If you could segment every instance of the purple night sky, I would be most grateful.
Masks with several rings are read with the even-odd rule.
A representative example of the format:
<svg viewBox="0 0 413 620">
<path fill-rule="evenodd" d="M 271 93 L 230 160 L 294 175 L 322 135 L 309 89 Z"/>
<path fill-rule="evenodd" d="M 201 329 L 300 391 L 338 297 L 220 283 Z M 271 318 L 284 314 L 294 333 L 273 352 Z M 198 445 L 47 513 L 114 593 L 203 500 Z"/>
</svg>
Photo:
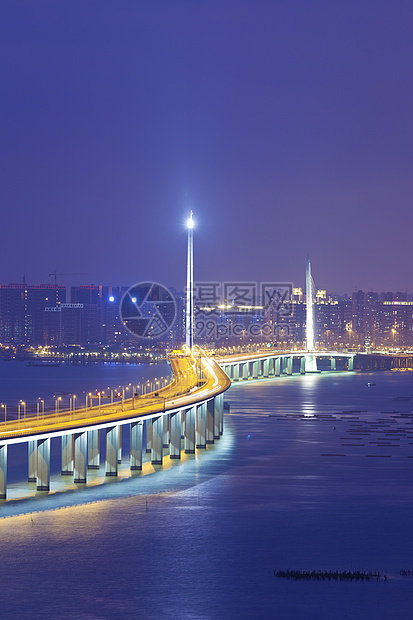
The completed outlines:
<svg viewBox="0 0 413 620">
<path fill-rule="evenodd" d="M 195 280 L 291 281 L 303 287 L 306 255 L 310 253 L 316 285 L 332 292 L 351 293 L 355 288 L 412 292 L 413 145 L 413 4 L 407 1 L 353 0 L 217 0 L 200 1 L 8 0 L 0 7 L 2 223 L 0 283 L 21 282 L 24 272 L 28 283 L 52 282 L 49 272 L 81 272 L 80 276 L 61 276 L 58 282 L 130 285 L 146 278 L 183 288 L 185 277 L 185 218 L 191 208 L 195 214 Z"/>
</svg>

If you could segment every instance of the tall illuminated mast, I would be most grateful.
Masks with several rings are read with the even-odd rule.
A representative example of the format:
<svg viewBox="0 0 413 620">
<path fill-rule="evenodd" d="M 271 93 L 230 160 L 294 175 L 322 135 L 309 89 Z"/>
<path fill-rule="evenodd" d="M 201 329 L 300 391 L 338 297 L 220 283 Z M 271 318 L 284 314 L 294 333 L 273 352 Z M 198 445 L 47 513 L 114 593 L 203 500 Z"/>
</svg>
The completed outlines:
<svg viewBox="0 0 413 620">
<path fill-rule="evenodd" d="M 306 270 L 306 349 L 310 352 L 314 351 L 314 328 L 313 305 L 313 286 L 311 272 L 311 265 L 309 257 L 307 257 Z"/>
<path fill-rule="evenodd" d="M 193 295 L 193 230 L 194 224 L 193 217 L 193 213 L 191 210 L 190 215 L 187 221 L 188 238 L 187 261 L 187 282 L 186 305 L 186 323 L 185 327 L 186 337 L 186 345 L 192 350 L 193 346 L 194 330 L 194 318 Z"/>
</svg>

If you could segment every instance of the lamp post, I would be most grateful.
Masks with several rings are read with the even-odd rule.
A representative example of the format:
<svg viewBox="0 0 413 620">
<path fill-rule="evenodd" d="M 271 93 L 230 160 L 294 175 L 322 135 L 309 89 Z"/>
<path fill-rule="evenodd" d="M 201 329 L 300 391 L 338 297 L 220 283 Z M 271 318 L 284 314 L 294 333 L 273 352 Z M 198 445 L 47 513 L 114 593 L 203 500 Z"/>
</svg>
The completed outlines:
<svg viewBox="0 0 413 620">
<path fill-rule="evenodd" d="M 18 418 L 20 421 L 21 417 L 21 407 L 23 407 L 23 414 L 25 418 L 26 416 L 26 404 L 24 401 L 20 400 L 18 406 Z"/>
<path fill-rule="evenodd" d="M 5 417 L 4 418 L 4 423 L 6 424 L 7 407 L 8 406 L 4 403 L 1 403 L 1 407 L 4 408 Z"/>
<path fill-rule="evenodd" d="M 55 414 L 58 415 L 59 415 L 59 408 L 60 402 L 62 399 L 63 398 L 59 397 L 55 399 Z"/>
<path fill-rule="evenodd" d="M 186 323 L 185 327 L 186 335 L 185 341 L 188 348 L 192 351 L 193 343 L 193 320 L 194 316 L 193 299 L 193 230 L 194 224 L 193 217 L 193 213 L 191 210 L 190 215 L 187 221 L 188 238 L 187 257 L 187 280 L 186 303 Z"/>
</svg>

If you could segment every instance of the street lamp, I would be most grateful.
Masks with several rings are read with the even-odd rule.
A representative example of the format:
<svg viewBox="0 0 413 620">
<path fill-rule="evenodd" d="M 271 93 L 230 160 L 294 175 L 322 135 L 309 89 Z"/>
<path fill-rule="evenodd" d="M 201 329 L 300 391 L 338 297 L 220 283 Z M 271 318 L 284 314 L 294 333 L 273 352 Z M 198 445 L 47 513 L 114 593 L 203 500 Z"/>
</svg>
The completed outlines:
<svg viewBox="0 0 413 620">
<path fill-rule="evenodd" d="M 19 421 L 21 418 L 21 407 L 23 407 L 23 413 L 25 418 L 26 416 L 26 404 L 24 401 L 20 400 L 18 406 L 18 417 Z"/>
<path fill-rule="evenodd" d="M 4 410 L 5 414 L 4 422 L 6 425 L 6 419 L 7 409 L 7 405 L 3 403 L 1 403 L 1 407 L 4 408 L 5 412 Z"/>
<path fill-rule="evenodd" d="M 44 418 L 44 400 L 43 400 L 39 397 L 37 401 L 37 416 L 39 419 L 40 411 L 40 404 L 42 404 L 42 414 Z"/>
<path fill-rule="evenodd" d="M 41 399 L 39 395 L 39 398 L 37 400 L 37 417 L 39 417 L 40 413 L 40 402 L 42 405 L 42 414 L 44 418 L 44 400 Z"/>
<path fill-rule="evenodd" d="M 60 401 L 63 399 L 60 396 L 59 397 L 55 399 L 55 414 L 59 415 L 59 409 Z"/>
</svg>

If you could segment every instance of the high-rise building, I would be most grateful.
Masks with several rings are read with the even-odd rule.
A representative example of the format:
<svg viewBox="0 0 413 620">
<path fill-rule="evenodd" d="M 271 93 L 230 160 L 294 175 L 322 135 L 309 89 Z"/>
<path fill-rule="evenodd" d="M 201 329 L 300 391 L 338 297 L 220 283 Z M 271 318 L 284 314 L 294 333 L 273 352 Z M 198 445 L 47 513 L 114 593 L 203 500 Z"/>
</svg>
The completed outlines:
<svg viewBox="0 0 413 620">
<path fill-rule="evenodd" d="M 0 342 L 5 344 L 38 345 L 43 344 L 43 321 L 45 308 L 58 306 L 66 301 L 66 290 L 65 286 L 46 284 L 34 285 L 18 284 L 0 285 Z"/>
</svg>

